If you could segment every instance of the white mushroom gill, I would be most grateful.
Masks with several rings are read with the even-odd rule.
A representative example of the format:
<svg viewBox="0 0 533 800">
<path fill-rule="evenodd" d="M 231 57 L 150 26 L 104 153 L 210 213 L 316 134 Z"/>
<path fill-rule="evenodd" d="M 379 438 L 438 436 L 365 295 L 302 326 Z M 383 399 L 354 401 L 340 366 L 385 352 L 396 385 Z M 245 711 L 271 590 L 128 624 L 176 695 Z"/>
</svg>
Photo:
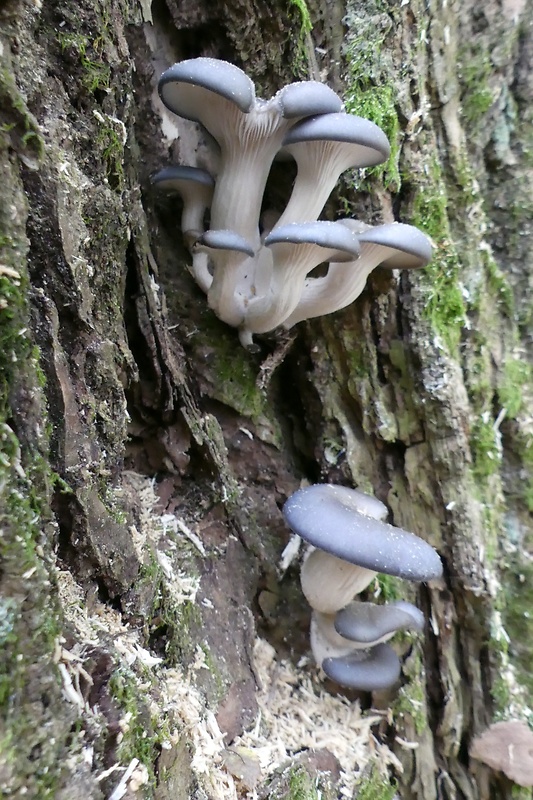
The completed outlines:
<svg viewBox="0 0 533 800">
<path fill-rule="evenodd" d="M 153 180 L 160 188 L 178 192 L 183 198 L 182 231 L 192 258 L 191 274 L 208 297 L 209 305 L 220 319 L 239 330 L 241 342 L 249 348 L 253 343 L 253 335 L 266 333 L 281 325 L 288 327 L 303 319 L 337 310 L 357 297 L 376 261 L 386 260 L 391 267 L 403 267 L 402 261 L 382 254 L 392 246 L 387 239 L 365 239 L 365 259 L 357 258 L 358 248 L 352 247 L 348 258 L 344 246 L 324 245 L 320 235 L 298 242 L 284 243 L 275 235 L 291 224 L 306 225 L 316 222 L 341 172 L 351 167 L 366 167 L 385 161 L 391 150 L 385 134 L 372 122 L 343 112 L 341 99 L 326 85 L 312 80 L 287 85 L 268 101 L 256 98 L 254 84 L 242 70 L 228 62 L 203 57 L 176 63 L 161 76 L 158 89 L 163 103 L 176 114 L 201 124 L 220 146 L 220 168 L 212 186 L 212 177 L 194 167 L 170 167 L 160 171 Z M 273 160 L 282 148 L 297 161 L 297 176 L 286 209 L 267 210 L 261 218 L 265 189 Z M 310 271 L 321 262 L 331 262 L 325 279 L 306 279 Z M 241 244 L 231 248 L 215 240 L 221 232 L 234 235 Z M 204 231 L 205 209 L 210 208 L 209 231 Z M 353 243 L 360 231 L 351 231 Z M 379 257 L 371 255 L 371 249 L 379 250 Z"/>
<path fill-rule="evenodd" d="M 321 221 L 288 225 L 275 228 L 265 239 L 264 246 L 272 252 L 272 274 L 268 291 L 250 301 L 245 318 L 245 329 L 255 333 L 264 333 L 282 324 L 292 311 L 301 295 L 307 274 L 319 264 L 332 258 L 349 260 L 359 253 L 359 243 L 357 237 L 343 225 L 331 222 Z"/>
<path fill-rule="evenodd" d="M 338 224 L 344 224 L 357 232 L 361 246 L 360 256 L 349 263 L 330 263 L 327 275 L 321 278 L 309 279 L 303 289 L 300 300 L 293 313 L 285 320 L 284 325 L 288 328 L 303 320 L 335 312 L 351 304 L 361 293 L 371 272 L 380 265 L 391 268 L 412 269 L 421 267 L 428 263 L 431 257 L 431 244 L 428 238 L 413 226 L 396 223 L 380 226 L 361 231 L 358 223 L 351 220 L 343 220 Z"/>
</svg>

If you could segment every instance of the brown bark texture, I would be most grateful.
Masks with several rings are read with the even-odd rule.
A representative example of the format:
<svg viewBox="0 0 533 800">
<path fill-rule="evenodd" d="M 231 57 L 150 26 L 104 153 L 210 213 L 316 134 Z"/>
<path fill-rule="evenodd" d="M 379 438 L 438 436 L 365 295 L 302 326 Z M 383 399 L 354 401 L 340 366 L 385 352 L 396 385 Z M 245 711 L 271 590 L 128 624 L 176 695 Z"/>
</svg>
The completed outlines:
<svg viewBox="0 0 533 800">
<path fill-rule="evenodd" d="M 290 798 L 347 797 L 417 800 L 491 800 L 532 795 L 470 755 L 472 741 L 496 720 L 530 720 L 532 642 L 533 464 L 532 297 L 533 269 L 533 3 L 529 0 L 366 0 L 232 0 L 0 0 L 0 796 L 8 798 Z M 258 338 L 257 353 L 241 348 L 235 331 L 216 319 L 186 268 L 189 260 L 179 229 L 180 199 L 156 194 L 149 176 L 168 163 L 210 166 L 214 147 L 196 125 L 165 112 L 155 92 L 159 74 L 175 61 L 200 55 L 226 59 L 245 70 L 265 98 L 294 79 L 324 80 L 343 97 L 347 110 L 376 121 L 390 137 L 393 153 L 384 168 L 344 173 L 324 211 L 324 220 L 351 216 L 372 224 L 397 220 L 417 225 L 433 239 L 434 259 L 422 272 L 373 272 L 360 299 L 343 311 Z M 378 577 L 366 599 L 408 598 L 424 609 L 426 634 L 395 637 L 403 673 L 396 687 L 370 698 L 322 681 L 309 656 L 309 610 L 298 584 L 298 558 L 279 567 L 290 536 L 279 509 L 303 481 L 341 483 L 371 493 L 388 505 L 390 521 L 427 539 L 443 557 L 444 579 L 420 586 Z M 271 749 L 281 736 L 283 712 L 270 712 L 269 733 L 257 734 L 286 675 L 293 680 L 291 713 L 311 731 L 323 712 L 308 710 L 297 687 L 310 686 L 325 710 L 334 701 L 360 715 L 357 763 L 347 775 L 334 741 L 346 738 L 341 724 L 312 746 L 290 746 L 267 766 L 245 735 L 256 725 L 257 741 Z M 267 187 L 266 206 L 283 210 L 293 177 L 289 167 L 274 165 Z M 260 652 L 270 654 L 271 692 L 261 706 Z"/>
</svg>

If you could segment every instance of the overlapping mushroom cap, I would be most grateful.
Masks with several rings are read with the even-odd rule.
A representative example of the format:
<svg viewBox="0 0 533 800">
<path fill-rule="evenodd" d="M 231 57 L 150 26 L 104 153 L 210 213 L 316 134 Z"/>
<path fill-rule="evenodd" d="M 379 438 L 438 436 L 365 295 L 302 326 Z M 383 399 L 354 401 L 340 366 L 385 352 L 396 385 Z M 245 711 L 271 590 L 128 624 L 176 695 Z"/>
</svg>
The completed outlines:
<svg viewBox="0 0 533 800">
<path fill-rule="evenodd" d="M 338 261 L 348 261 L 359 255 L 360 249 L 358 238 L 344 226 L 334 222 L 316 221 L 278 225 L 265 237 L 264 245 L 270 252 L 272 260 L 272 275 L 268 292 L 259 297 L 251 299 L 247 310 L 244 328 L 248 331 L 255 333 L 266 332 L 283 323 L 294 307 L 301 294 L 306 276 L 319 264 L 333 258 Z"/>
<path fill-rule="evenodd" d="M 383 643 L 399 629 L 423 630 L 425 617 L 413 604 L 402 601 L 382 606 L 353 601 L 353 597 L 367 586 L 378 571 L 414 581 L 425 581 L 442 576 L 442 564 L 436 551 L 418 536 L 385 523 L 386 507 L 379 501 L 356 490 L 328 484 L 320 484 L 301 489 L 289 498 L 283 508 L 284 517 L 291 529 L 315 548 L 305 557 L 301 572 L 302 589 L 313 610 L 311 622 L 311 644 L 315 660 L 331 678 L 347 686 L 372 690 L 392 685 L 400 674 L 400 663 L 394 651 Z"/>
<path fill-rule="evenodd" d="M 369 274 L 378 266 L 393 269 L 415 269 L 425 266 L 431 259 L 432 249 L 430 240 L 414 226 L 398 223 L 393 223 L 374 227 L 366 226 L 355 220 L 340 220 L 338 224 L 346 225 L 358 237 L 361 249 L 360 256 L 349 263 L 330 263 L 327 276 L 309 279 L 302 291 L 300 300 L 291 315 L 283 322 L 287 328 L 303 320 L 331 313 L 350 305 L 363 290 Z"/>
<path fill-rule="evenodd" d="M 274 157 L 281 146 L 285 134 L 302 117 L 339 111 L 342 105 L 340 98 L 326 85 L 316 82 L 301 82 L 288 85 L 281 90 L 269 101 L 256 101 L 254 84 L 242 70 L 227 62 L 209 58 L 195 58 L 175 64 L 162 75 L 159 82 L 159 90 L 162 101 L 174 113 L 202 124 L 217 141 L 221 149 L 221 169 L 217 179 L 213 204 L 211 225 L 215 229 L 233 230 L 256 246 L 259 242 L 258 223 L 266 180 Z"/>
<path fill-rule="evenodd" d="M 358 493 L 352 494 L 354 490 L 329 484 L 320 484 L 300 489 L 284 504 L 283 515 L 292 530 L 317 548 L 349 563 L 371 570 L 415 581 L 426 581 L 442 576 L 442 564 L 436 551 L 426 542 L 414 534 L 367 515 L 358 510 Z"/>
<path fill-rule="evenodd" d="M 334 623 L 335 630 L 345 639 L 349 639 L 361 647 L 372 646 L 388 639 L 398 630 L 411 630 L 422 631 L 424 627 L 424 615 L 417 607 L 405 601 L 397 601 L 389 604 L 379 605 L 368 602 L 353 601 L 335 614 Z"/>
<path fill-rule="evenodd" d="M 370 692 L 386 689 L 393 685 L 400 676 L 401 668 L 399 658 L 391 646 L 387 644 L 379 644 L 368 651 L 356 651 L 342 658 L 328 658 L 323 661 L 321 666 L 328 677 L 340 684 L 347 687 Z"/>
<path fill-rule="evenodd" d="M 253 335 L 342 308 L 358 296 L 370 271 L 379 263 L 391 267 L 414 268 L 429 259 L 427 240 L 411 226 L 379 226 L 369 231 L 350 229 L 352 243 L 347 250 L 342 244 L 325 247 L 323 239 L 324 222 L 316 222 L 341 172 L 351 167 L 363 168 L 381 163 L 389 157 L 391 147 L 384 133 L 371 121 L 343 112 L 341 99 L 326 85 L 312 80 L 287 85 L 268 100 L 257 99 L 253 81 L 237 66 L 217 59 L 202 57 L 176 63 L 161 76 L 158 89 L 163 103 L 174 113 L 203 125 L 220 146 L 220 167 L 215 179 L 194 167 L 171 167 L 156 174 L 154 184 L 180 193 L 184 202 L 182 225 L 185 242 L 193 257 L 192 273 L 199 286 L 208 294 L 208 303 L 220 319 L 237 328 L 243 345 L 252 346 Z M 297 174 L 288 204 L 262 237 L 259 223 L 265 187 L 274 157 L 281 149 L 297 161 Z M 247 246 L 229 247 L 205 238 L 202 234 L 222 232 Z M 318 262 L 331 262 L 325 278 L 307 277 Z M 290 225 L 297 225 L 302 240 L 290 240 L 286 234 Z M 326 223 L 336 227 L 335 237 L 342 240 L 341 227 L 350 222 Z M 210 231 L 204 232 L 204 214 L 210 208 Z"/>
</svg>

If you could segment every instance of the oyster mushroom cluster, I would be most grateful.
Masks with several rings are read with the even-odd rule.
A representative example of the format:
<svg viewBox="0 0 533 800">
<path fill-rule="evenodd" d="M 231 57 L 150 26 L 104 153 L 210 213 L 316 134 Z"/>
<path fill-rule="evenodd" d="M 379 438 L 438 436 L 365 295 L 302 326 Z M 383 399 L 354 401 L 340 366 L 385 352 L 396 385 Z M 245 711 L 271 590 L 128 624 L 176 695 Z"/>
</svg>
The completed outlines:
<svg viewBox="0 0 533 800">
<path fill-rule="evenodd" d="M 424 630 L 424 616 L 418 608 L 404 600 L 382 605 L 354 600 L 355 596 L 365 589 L 378 572 L 396 576 L 411 581 L 427 581 L 442 576 L 442 565 L 439 555 L 430 545 L 416 535 L 386 523 L 387 508 L 382 502 L 359 491 L 331 484 L 318 484 L 297 491 L 284 505 L 283 515 L 290 528 L 313 547 L 304 560 L 301 571 L 302 590 L 312 609 L 310 637 L 313 655 L 328 677 L 342 685 L 365 691 L 374 691 L 392 686 L 401 674 L 400 662 L 393 648 L 385 642 L 399 630 Z"/>
<path fill-rule="evenodd" d="M 324 83 L 309 81 L 288 84 L 269 100 L 256 99 L 254 83 L 241 69 L 225 61 L 202 57 L 179 62 L 164 72 L 159 81 L 159 92 L 164 105 L 177 115 L 201 124 L 217 142 L 220 149 L 220 169 L 216 177 L 195 166 L 166 166 L 152 178 L 158 188 L 179 193 L 183 200 L 182 233 L 192 257 L 192 275 L 207 297 L 209 305 L 221 320 L 238 329 L 242 344 L 250 347 L 254 334 L 266 333 L 281 325 L 288 328 L 302 320 L 333 312 L 350 304 L 362 291 L 369 273 L 379 265 L 391 268 L 409 269 L 424 266 L 432 256 L 429 239 L 413 226 L 395 223 L 371 227 L 355 220 L 323 221 L 317 220 L 342 171 L 376 165 L 387 160 L 391 148 L 383 131 L 371 121 L 344 112 L 340 97 Z M 272 162 L 280 150 L 297 162 L 297 174 L 290 198 L 281 216 L 262 211 L 263 197 Z M 327 262 L 327 273 L 322 277 L 309 276 L 314 267 Z M 209 209 L 209 229 L 205 231 L 204 220 Z"/>
</svg>

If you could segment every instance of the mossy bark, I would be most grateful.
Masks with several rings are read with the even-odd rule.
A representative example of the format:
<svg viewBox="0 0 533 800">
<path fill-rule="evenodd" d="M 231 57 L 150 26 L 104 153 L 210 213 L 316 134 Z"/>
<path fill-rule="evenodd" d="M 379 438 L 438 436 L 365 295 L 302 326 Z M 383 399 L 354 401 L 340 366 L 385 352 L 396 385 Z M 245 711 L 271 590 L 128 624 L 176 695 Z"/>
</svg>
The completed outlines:
<svg viewBox="0 0 533 800">
<path fill-rule="evenodd" d="M 511 796 L 505 781 L 468 758 L 469 744 L 495 717 L 528 716 L 533 633 L 528 589 L 533 546 L 532 289 L 533 5 L 530 0 L 438 3 L 346 0 L 279 3 L 122 0 L 7 0 L 0 9 L 0 369 L 0 795 L 8 797 L 99 798 L 109 796 L 121 775 L 114 766 L 140 761 L 138 796 L 165 798 L 204 797 L 191 764 L 191 730 L 170 735 L 161 688 L 146 656 L 141 677 L 117 644 L 128 635 L 166 667 L 189 668 L 203 652 L 195 682 L 230 740 L 255 721 L 256 709 L 252 646 L 257 629 L 295 664 L 306 650 L 309 615 L 293 565 L 280 583 L 276 567 L 288 536 L 278 508 L 303 479 L 353 484 L 386 502 L 392 522 L 421 534 L 439 550 L 445 565 L 445 579 L 417 590 L 382 580 L 382 594 L 415 597 L 430 621 L 424 641 L 399 641 L 403 663 L 402 686 L 373 702 L 391 708 L 391 723 L 375 732 L 393 748 L 405 771 L 396 775 L 401 798 L 481 800 Z M 372 223 L 397 219 L 417 225 L 433 238 L 436 256 L 425 272 L 373 275 L 360 299 L 344 311 L 262 339 L 257 355 L 240 348 L 235 332 L 216 319 L 186 270 L 187 257 L 178 228 L 179 200 L 161 201 L 150 188 L 149 175 L 164 164 L 211 158 L 196 128 L 165 115 L 153 96 L 158 74 L 173 61 L 201 55 L 225 58 L 243 67 L 266 97 L 291 80 L 310 77 L 326 80 L 344 97 L 348 110 L 376 120 L 393 140 L 391 160 L 365 175 L 345 174 L 324 213 L 329 220 L 346 213 Z M 313 797 L 321 767 L 311 759 L 290 764 L 275 780 L 275 797 Z M 142 476 L 153 478 L 159 497 L 158 514 L 183 520 L 184 530 L 139 535 L 146 527 Z M 274 170 L 267 203 L 282 206 L 290 187 L 286 175 Z M 361 789 L 360 797 L 390 796 L 381 775 Z M 98 640 L 81 634 L 87 613 L 103 619 Z M 322 796 L 335 797 L 335 787 L 325 781 Z M 168 575 L 187 575 L 191 583 L 172 582 Z"/>
</svg>

